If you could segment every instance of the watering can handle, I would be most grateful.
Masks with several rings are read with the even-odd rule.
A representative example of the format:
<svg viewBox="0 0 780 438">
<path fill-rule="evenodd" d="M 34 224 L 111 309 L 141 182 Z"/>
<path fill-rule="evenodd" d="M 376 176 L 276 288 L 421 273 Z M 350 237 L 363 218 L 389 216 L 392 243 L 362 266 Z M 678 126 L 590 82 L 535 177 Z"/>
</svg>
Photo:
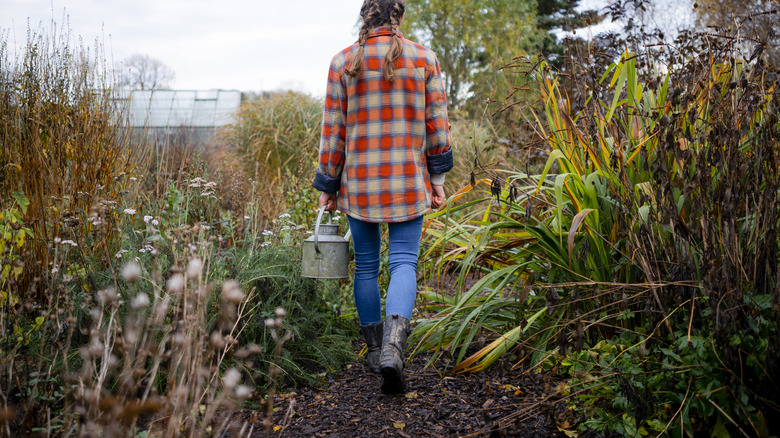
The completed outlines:
<svg viewBox="0 0 780 438">
<path fill-rule="evenodd" d="M 314 235 L 314 246 L 316 253 L 321 253 L 318 247 L 318 238 L 319 228 L 322 217 L 325 210 L 325 206 L 322 206 L 319 211 L 317 219 L 315 226 Z M 331 224 L 332 222 L 332 212 L 329 211 L 329 218 L 328 223 Z"/>
</svg>

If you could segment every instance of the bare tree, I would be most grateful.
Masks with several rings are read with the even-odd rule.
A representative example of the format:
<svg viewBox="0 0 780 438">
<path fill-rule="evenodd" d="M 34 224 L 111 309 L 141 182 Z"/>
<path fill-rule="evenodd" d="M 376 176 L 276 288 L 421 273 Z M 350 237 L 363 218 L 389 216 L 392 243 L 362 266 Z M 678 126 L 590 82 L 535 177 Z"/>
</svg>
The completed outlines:
<svg viewBox="0 0 780 438">
<path fill-rule="evenodd" d="M 165 89 L 170 87 L 175 77 L 175 72 L 161 61 L 146 55 L 138 54 L 134 54 L 123 61 L 118 68 L 120 85 L 127 88 L 145 90 Z"/>
<path fill-rule="evenodd" d="M 658 40 L 673 41 L 682 31 L 691 29 L 695 22 L 694 5 L 695 0 L 609 0 L 605 9 L 614 22 L 620 22 L 623 26 L 623 32 L 629 39 L 639 45 L 631 49 L 639 51 L 648 41 L 644 39 L 651 35 Z"/>
<path fill-rule="evenodd" d="M 780 0 L 696 0 L 698 18 L 700 25 L 735 29 L 739 29 L 740 36 L 760 45 L 760 49 L 764 54 L 767 63 L 776 67 L 780 65 L 780 24 Z"/>
</svg>

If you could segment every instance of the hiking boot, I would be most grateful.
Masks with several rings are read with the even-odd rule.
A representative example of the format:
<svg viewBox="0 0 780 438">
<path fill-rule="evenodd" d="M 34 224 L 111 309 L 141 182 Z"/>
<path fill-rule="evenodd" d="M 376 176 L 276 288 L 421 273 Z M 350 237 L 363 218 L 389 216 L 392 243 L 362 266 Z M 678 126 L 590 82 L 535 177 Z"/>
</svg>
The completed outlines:
<svg viewBox="0 0 780 438">
<path fill-rule="evenodd" d="M 382 322 L 375 324 L 361 326 L 360 329 L 365 339 L 367 347 L 366 361 L 369 369 L 372 373 L 379 374 L 380 372 L 380 355 L 382 346 L 383 324 Z"/>
<path fill-rule="evenodd" d="M 410 333 L 410 323 L 408 319 L 402 316 L 393 314 L 387 317 L 385 321 L 380 360 L 380 370 L 382 377 L 381 389 L 384 394 L 400 394 L 406 392 L 407 388 L 403 371 L 404 367 L 404 355 L 407 338 Z"/>
</svg>

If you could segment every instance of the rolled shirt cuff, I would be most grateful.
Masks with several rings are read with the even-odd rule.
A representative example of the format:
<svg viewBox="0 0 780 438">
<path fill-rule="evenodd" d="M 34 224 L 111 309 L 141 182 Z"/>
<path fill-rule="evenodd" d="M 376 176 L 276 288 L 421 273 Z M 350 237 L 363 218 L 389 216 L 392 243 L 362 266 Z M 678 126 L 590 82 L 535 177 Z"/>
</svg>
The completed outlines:
<svg viewBox="0 0 780 438">
<path fill-rule="evenodd" d="M 317 169 L 313 185 L 314 188 L 322 192 L 331 194 L 336 193 L 340 190 L 341 181 L 341 177 L 335 178 L 323 174 Z"/>
<path fill-rule="evenodd" d="M 444 184 L 445 180 L 446 174 L 442 173 L 443 174 L 431 174 L 430 177 L 430 181 L 431 185 L 437 186 L 441 186 Z"/>
<path fill-rule="evenodd" d="M 450 148 L 447 152 L 439 154 L 426 156 L 428 173 L 432 175 L 439 174 L 443 174 L 452 169 L 453 165 L 454 165 L 453 160 L 452 149 Z"/>
</svg>

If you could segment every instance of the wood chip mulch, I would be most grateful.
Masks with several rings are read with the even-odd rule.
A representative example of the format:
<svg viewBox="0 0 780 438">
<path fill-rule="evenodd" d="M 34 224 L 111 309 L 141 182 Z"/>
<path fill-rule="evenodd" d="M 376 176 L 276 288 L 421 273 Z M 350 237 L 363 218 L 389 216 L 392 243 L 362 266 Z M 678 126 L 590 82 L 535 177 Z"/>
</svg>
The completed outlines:
<svg viewBox="0 0 780 438">
<path fill-rule="evenodd" d="M 320 388 L 306 388 L 276 397 L 272 430 L 266 432 L 259 424 L 253 436 L 294 437 L 502 437 L 508 436 L 539 437 L 566 436 L 573 428 L 564 402 L 555 396 L 555 387 L 562 382 L 559 378 L 513 370 L 510 364 L 498 363 L 486 371 L 474 374 L 441 374 L 430 367 L 424 369 L 425 359 L 416 357 L 405 371 L 410 391 L 403 395 L 383 395 L 379 389 L 381 377 L 370 373 L 362 363 L 347 364 L 343 372 L 330 380 L 327 386 Z"/>
</svg>

